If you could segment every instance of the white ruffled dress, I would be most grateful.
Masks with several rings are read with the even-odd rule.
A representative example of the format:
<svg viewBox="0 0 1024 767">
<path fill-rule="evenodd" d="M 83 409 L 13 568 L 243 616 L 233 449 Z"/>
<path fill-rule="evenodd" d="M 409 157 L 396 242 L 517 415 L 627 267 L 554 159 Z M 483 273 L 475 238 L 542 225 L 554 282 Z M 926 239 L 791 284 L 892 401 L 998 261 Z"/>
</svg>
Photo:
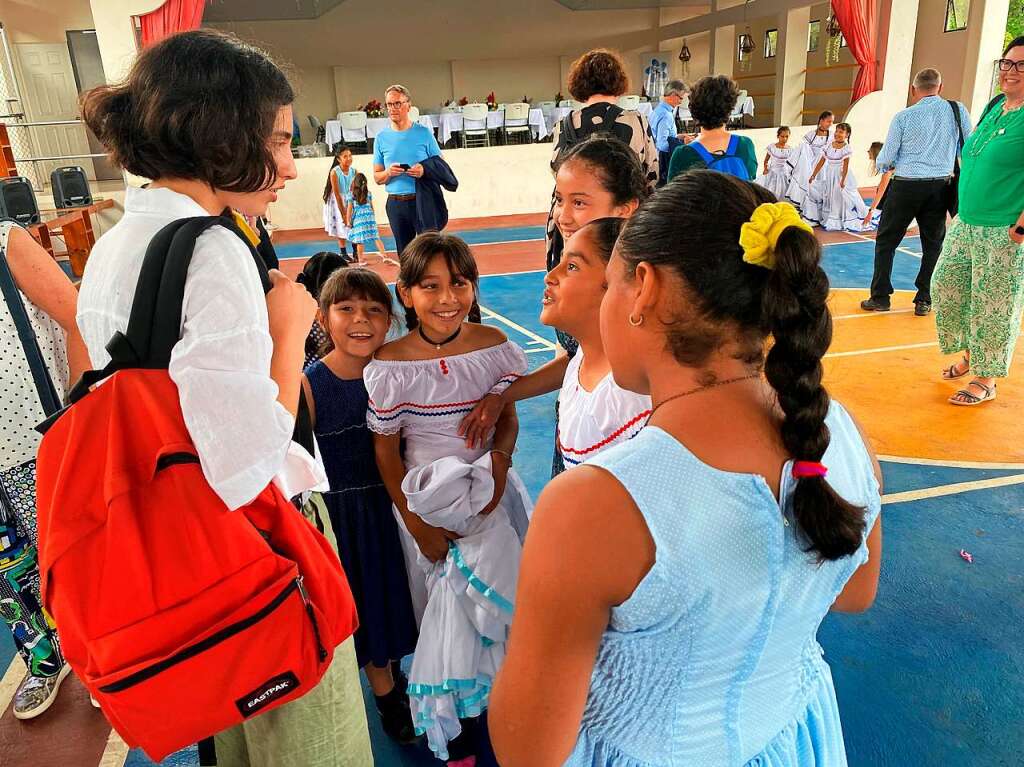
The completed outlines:
<svg viewBox="0 0 1024 767">
<path fill-rule="evenodd" d="M 828 136 L 819 136 L 815 129 L 806 134 L 789 159 L 789 163 L 793 170 L 788 190 L 785 195 L 789 200 L 799 208 L 803 203 L 808 191 L 808 183 L 811 173 L 824 152 L 825 148 L 833 141 L 833 134 L 831 129 Z"/>
<path fill-rule="evenodd" d="M 779 148 L 776 144 L 772 144 L 767 149 L 769 160 L 767 173 L 757 177 L 754 182 L 771 191 L 780 201 L 785 200 L 792 181 L 793 169 L 789 162 L 796 151 L 791 147 Z"/>
<path fill-rule="evenodd" d="M 587 461 L 609 448 L 632 439 L 644 426 L 651 413 L 651 397 L 619 388 L 610 373 L 600 381 L 592 391 L 588 391 L 580 384 L 579 375 L 584 356 L 581 348 L 569 362 L 559 395 L 559 418 L 556 442 L 566 469 Z"/>
<path fill-rule="evenodd" d="M 447 743 L 462 732 L 460 719 L 476 717 L 486 708 L 493 681 L 505 657 L 507 636 L 511 624 L 522 543 L 501 506 L 485 517 L 478 514 L 490 501 L 495 490 L 489 453 L 471 463 L 450 456 L 410 470 L 401 484 L 411 511 L 433 526 L 452 530 L 463 537 L 450 544 L 447 559 L 434 564 L 421 555 L 417 564 L 426 575 L 428 599 L 409 677 L 408 691 L 416 733 L 426 734 L 430 748 L 439 759 L 448 759 Z"/>
<path fill-rule="evenodd" d="M 838 149 L 829 144 L 824 153 L 825 163 L 809 190 L 802 207 L 802 213 L 805 218 L 829 231 L 838 231 L 847 230 L 859 232 L 863 229 L 863 222 L 869 210 L 859 192 L 857 180 L 851 168 L 847 172 L 844 185 L 840 186 L 843 174 L 843 164 L 852 156 L 852 148 L 847 144 Z"/>
</svg>

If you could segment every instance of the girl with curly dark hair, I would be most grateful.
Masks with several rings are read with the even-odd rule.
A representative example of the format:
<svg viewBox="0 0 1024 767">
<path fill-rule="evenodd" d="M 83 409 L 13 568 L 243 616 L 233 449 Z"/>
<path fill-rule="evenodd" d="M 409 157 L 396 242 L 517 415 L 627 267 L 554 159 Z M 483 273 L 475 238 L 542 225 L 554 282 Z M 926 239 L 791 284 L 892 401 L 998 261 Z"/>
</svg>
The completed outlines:
<svg viewBox="0 0 1024 767">
<path fill-rule="evenodd" d="M 753 143 L 749 138 L 728 132 L 725 127 L 739 98 L 739 90 L 734 80 L 724 75 L 704 77 L 695 84 L 690 95 L 690 112 L 700 127 L 700 133 L 694 141 L 685 146 L 677 147 L 672 156 L 667 177 L 669 181 L 681 173 L 695 168 L 705 168 L 734 175 L 744 180 L 754 180 L 758 167 L 756 153 Z"/>
</svg>

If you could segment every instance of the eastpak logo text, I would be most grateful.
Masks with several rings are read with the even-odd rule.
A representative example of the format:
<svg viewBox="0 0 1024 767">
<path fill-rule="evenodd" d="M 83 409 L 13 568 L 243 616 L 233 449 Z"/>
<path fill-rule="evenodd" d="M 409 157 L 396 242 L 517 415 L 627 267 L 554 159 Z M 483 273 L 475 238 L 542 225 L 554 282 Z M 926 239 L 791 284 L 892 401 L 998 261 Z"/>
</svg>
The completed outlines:
<svg viewBox="0 0 1024 767">
<path fill-rule="evenodd" d="M 299 687 L 299 681 L 293 672 L 289 671 L 268 680 L 249 693 L 235 701 L 236 706 L 243 717 L 247 718 L 252 716 L 282 697 L 287 695 Z"/>
</svg>

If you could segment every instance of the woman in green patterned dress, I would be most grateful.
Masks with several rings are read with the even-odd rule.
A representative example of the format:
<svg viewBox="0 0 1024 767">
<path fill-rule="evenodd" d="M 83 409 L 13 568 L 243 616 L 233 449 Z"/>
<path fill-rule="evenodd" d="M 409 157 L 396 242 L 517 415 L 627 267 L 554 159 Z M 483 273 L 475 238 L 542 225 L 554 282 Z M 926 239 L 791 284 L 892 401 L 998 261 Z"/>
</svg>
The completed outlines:
<svg viewBox="0 0 1024 767">
<path fill-rule="evenodd" d="M 1019 333 L 1024 302 L 1024 108 L 1024 36 L 1011 41 L 999 63 L 999 82 L 1002 95 L 991 103 L 963 149 L 959 187 L 959 214 L 947 235 L 932 283 L 940 348 L 944 354 L 962 353 L 962 358 L 942 371 L 944 380 L 956 380 L 973 372 L 972 381 L 949 398 L 951 405 L 976 406 L 996 397 L 996 379 L 1006 377 Z"/>
</svg>

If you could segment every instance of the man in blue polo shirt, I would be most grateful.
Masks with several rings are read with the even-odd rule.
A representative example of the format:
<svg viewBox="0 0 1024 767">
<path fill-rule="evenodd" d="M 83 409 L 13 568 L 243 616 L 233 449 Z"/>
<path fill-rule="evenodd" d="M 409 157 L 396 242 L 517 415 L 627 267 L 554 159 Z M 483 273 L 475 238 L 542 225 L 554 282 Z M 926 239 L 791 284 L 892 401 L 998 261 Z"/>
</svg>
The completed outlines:
<svg viewBox="0 0 1024 767">
<path fill-rule="evenodd" d="M 679 80 L 670 80 L 665 86 L 663 99 L 652 112 L 649 119 L 650 131 L 659 155 L 659 186 L 664 185 L 666 180 L 672 152 L 685 141 L 683 134 L 678 134 L 675 117 L 676 111 L 689 91 L 685 83 Z"/>
<path fill-rule="evenodd" d="M 428 158 L 442 154 L 431 129 L 414 123 L 409 116 L 411 98 L 408 89 L 398 84 L 389 87 L 385 93 L 385 103 L 392 126 L 378 134 L 374 143 L 374 178 L 377 184 L 384 184 L 388 193 L 386 212 L 395 242 L 399 258 L 405 247 L 417 234 L 416 179 L 423 177 L 424 169 L 421 163 Z"/>
</svg>

